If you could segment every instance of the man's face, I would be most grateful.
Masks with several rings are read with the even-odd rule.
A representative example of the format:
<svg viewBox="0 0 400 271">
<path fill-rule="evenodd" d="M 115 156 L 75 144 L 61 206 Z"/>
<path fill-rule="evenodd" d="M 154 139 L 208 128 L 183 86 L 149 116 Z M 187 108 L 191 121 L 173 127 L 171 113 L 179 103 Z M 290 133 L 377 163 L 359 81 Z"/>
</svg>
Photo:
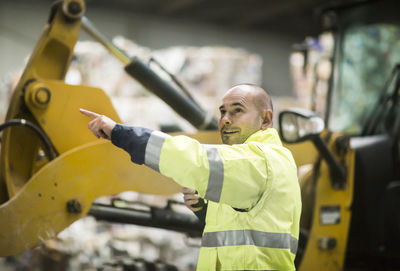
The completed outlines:
<svg viewBox="0 0 400 271">
<path fill-rule="evenodd" d="M 239 87 L 235 87 L 228 91 L 222 100 L 222 104 L 219 109 L 221 114 L 218 124 L 219 129 L 223 143 L 228 145 L 244 143 L 250 135 L 261 129 L 262 121 L 261 113 L 257 108 L 254 102 L 254 94 L 244 90 Z"/>
</svg>

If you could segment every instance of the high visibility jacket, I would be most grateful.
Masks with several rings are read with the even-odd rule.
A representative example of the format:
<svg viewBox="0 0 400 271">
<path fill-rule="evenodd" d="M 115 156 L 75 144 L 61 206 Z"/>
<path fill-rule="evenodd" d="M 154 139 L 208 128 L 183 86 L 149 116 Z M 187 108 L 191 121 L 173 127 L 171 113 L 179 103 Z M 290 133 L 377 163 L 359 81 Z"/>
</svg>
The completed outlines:
<svg viewBox="0 0 400 271">
<path fill-rule="evenodd" d="M 299 224 L 301 209 L 301 199 L 296 167 L 290 151 L 283 147 L 275 129 L 260 130 L 249 137 L 244 144 L 228 145 L 204 145 L 186 136 L 169 136 L 163 133 L 142 128 L 117 125 L 112 132 L 112 142 L 130 153 L 133 162 L 146 165 L 173 179 L 181 185 L 197 190 L 200 196 L 208 200 L 206 220 L 198 262 L 197 270 L 294 270 L 294 260 L 298 244 Z"/>
</svg>

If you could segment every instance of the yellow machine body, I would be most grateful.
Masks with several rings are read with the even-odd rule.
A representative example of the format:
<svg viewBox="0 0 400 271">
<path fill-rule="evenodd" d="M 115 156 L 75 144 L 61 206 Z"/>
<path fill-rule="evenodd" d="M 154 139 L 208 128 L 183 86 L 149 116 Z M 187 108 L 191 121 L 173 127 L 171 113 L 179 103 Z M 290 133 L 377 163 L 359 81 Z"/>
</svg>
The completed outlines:
<svg viewBox="0 0 400 271">
<path fill-rule="evenodd" d="M 43 155 L 44 147 L 37 135 L 25 127 L 8 127 L 3 134 L 1 152 L 0 187 L 0 218 L 2 222 L 0 228 L 0 256 L 15 255 L 37 245 L 42 241 L 54 236 L 73 222 L 86 214 L 93 200 L 100 196 L 113 194 L 129 190 L 146 193 L 166 195 L 179 192 L 181 188 L 171 180 L 164 177 L 143 166 L 135 166 L 124 152 L 111 147 L 111 143 L 96 139 L 87 128 L 88 120 L 79 113 L 79 108 L 83 107 L 109 116 L 120 123 L 119 118 L 109 99 L 101 89 L 84 86 L 67 85 L 63 81 L 73 54 L 73 49 L 77 40 L 80 27 L 80 20 L 67 18 L 60 6 L 52 15 L 41 36 L 21 78 L 13 94 L 6 120 L 21 119 L 30 121 L 38 125 L 50 139 L 59 156 L 51 161 Z M 67 202 L 72 201 L 77 210 L 73 213 L 67 211 Z"/>
<path fill-rule="evenodd" d="M 80 29 L 80 19 L 66 16 L 64 7 L 71 1 L 64 1 L 64 5 L 53 12 L 36 46 L 12 97 L 6 120 L 17 119 L 25 119 L 38 125 L 50 139 L 58 154 L 57 158 L 51 161 L 43 155 L 45 148 L 35 133 L 24 127 L 11 127 L 4 130 L 1 148 L 0 193 L 0 256 L 16 255 L 39 244 L 43 241 L 53 237 L 72 223 L 86 215 L 93 201 L 100 196 L 110 195 L 129 190 L 148 194 L 169 195 L 179 192 L 181 188 L 171 180 L 143 166 L 133 165 L 126 153 L 112 146 L 110 142 L 95 138 L 87 128 L 89 120 L 78 112 L 80 107 L 106 115 L 120 123 L 119 117 L 104 91 L 98 88 L 64 84 L 64 78 L 71 60 Z M 354 152 L 350 149 L 343 157 L 337 156 L 338 160 L 343 161 L 347 165 L 348 175 L 345 189 L 337 190 L 332 187 L 328 167 L 323 161 L 318 176 L 311 176 L 311 170 L 301 178 L 303 194 L 313 198 L 313 205 L 306 206 L 308 214 L 312 219 L 307 247 L 299 270 L 340 270 L 343 265 L 351 213 L 350 208 L 352 202 L 354 163 Z M 318 152 L 310 141 L 293 145 L 286 145 L 293 153 L 298 167 L 315 164 L 318 158 Z M 340 223 L 332 225 L 320 225 L 320 209 L 327 205 L 340 206 Z M 200 132 L 191 136 L 204 143 L 213 144 L 221 143 L 219 133 L 215 132 Z M 331 250 L 323 250 L 319 248 L 320 239 L 333 236 L 337 241 L 337 247 Z M 314 192 L 308 193 L 309 182 L 315 183 Z M 330 149 L 333 149 L 334 135 L 330 141 Z M 84 2 L 79 0 L 80 5 L 84 10 Z"/>
<path fill-rule="evenodd" d="M 314 168 L 318 163 L 314 165 L 304 177 L 299 180 L 302 188 L 303 210 L 302 216 L 309 216 L 311 219 L 311 224 L 304 227 L 310 229 L 307 242 L 299 270 L 301 271 L 314 270 L 342 270 L 344 265 L 351 214 L 351 207 L 353 199 L 354 177 L 354 170 L 355 152 L 349 148 L 346 154 L 340 156 L 336 153 L 336 158 L 346 166 L 347 170 L 347 179 L 344 189 L 337 189 L 332 186 L 330 171 L 327 163 L 322 159 L 319 171 Z M 329 223 L 325 225 L 322 221 L 324 214 L 320 211 L 325 207 L 329 207 L 333 206 L 339 210 L 340 214 L 338 221 L 334 223 Z M 336 242 L 335 247 L 331 248 L 323 248 L 321 243 L 333 238 Z M 331 150 L 335 150 L 334 143 L 337 137 L 342 135 L 336 134 L 331 137 L 328 145 Z M 313 170 L 318 173 L 313 174 Z"/>
</svg>

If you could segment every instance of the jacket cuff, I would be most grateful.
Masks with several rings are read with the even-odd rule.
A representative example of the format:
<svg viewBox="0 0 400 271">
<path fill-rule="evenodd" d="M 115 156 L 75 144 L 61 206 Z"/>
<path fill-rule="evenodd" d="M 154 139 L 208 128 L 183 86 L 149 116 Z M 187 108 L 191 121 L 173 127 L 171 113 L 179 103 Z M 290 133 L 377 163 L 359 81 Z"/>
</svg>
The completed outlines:
<svg viewBox="0 0 400 271">
<path fill-rule="evenodd" d="M 123 149 L 129 153 L 131 157 L 131 161 L 137 164 L 143 164 L 145 161 L 145 153 L 147 144 L 149 140 L 150 136 L 153 131 L 149 129 L 141 127 L 132 127 L 119 124 L 116 124 L 111 133 L 111 141 L 114 145 Z"/>
<path fill-rule="evenodd" d="M 201 210 L 194 212 L 194 213 L 197 217 L 199 220 L 199 221 L 204 229 L 206 216 L 208 204 L 205 204 Z"/>
</svg>

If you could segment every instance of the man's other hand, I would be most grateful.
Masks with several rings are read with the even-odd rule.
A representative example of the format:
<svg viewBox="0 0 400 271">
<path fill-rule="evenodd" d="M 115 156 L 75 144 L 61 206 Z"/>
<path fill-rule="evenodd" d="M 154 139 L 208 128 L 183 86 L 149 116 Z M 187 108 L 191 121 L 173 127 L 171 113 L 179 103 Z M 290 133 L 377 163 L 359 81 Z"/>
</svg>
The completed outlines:
<svg viewBox="0 0 400 271">
<path fill-rule="evenodd" d="M 184 187 L 182 190 L 182 192 L 184 195 L 184 202 L 187 207 L 194 212 L 195 212 L 199 211 L 203 209 L 203 206 L 198 207 L 196 208 L 191 206 L 198 203 L 200 198 L 198 194 L 197 195 L 196 190 Z"/>
<path fill-rule="evenodd" d="M 80 109 L 80 112 L 84 115 L 92 119 L 92 120 L 88 125 L 88 127 L 97 138 L 111 139 L 111 132 L 117 123 L 115 122 L 109 118 L 103 115 L 98 114 L 84 109 Z"/>
</svg>

